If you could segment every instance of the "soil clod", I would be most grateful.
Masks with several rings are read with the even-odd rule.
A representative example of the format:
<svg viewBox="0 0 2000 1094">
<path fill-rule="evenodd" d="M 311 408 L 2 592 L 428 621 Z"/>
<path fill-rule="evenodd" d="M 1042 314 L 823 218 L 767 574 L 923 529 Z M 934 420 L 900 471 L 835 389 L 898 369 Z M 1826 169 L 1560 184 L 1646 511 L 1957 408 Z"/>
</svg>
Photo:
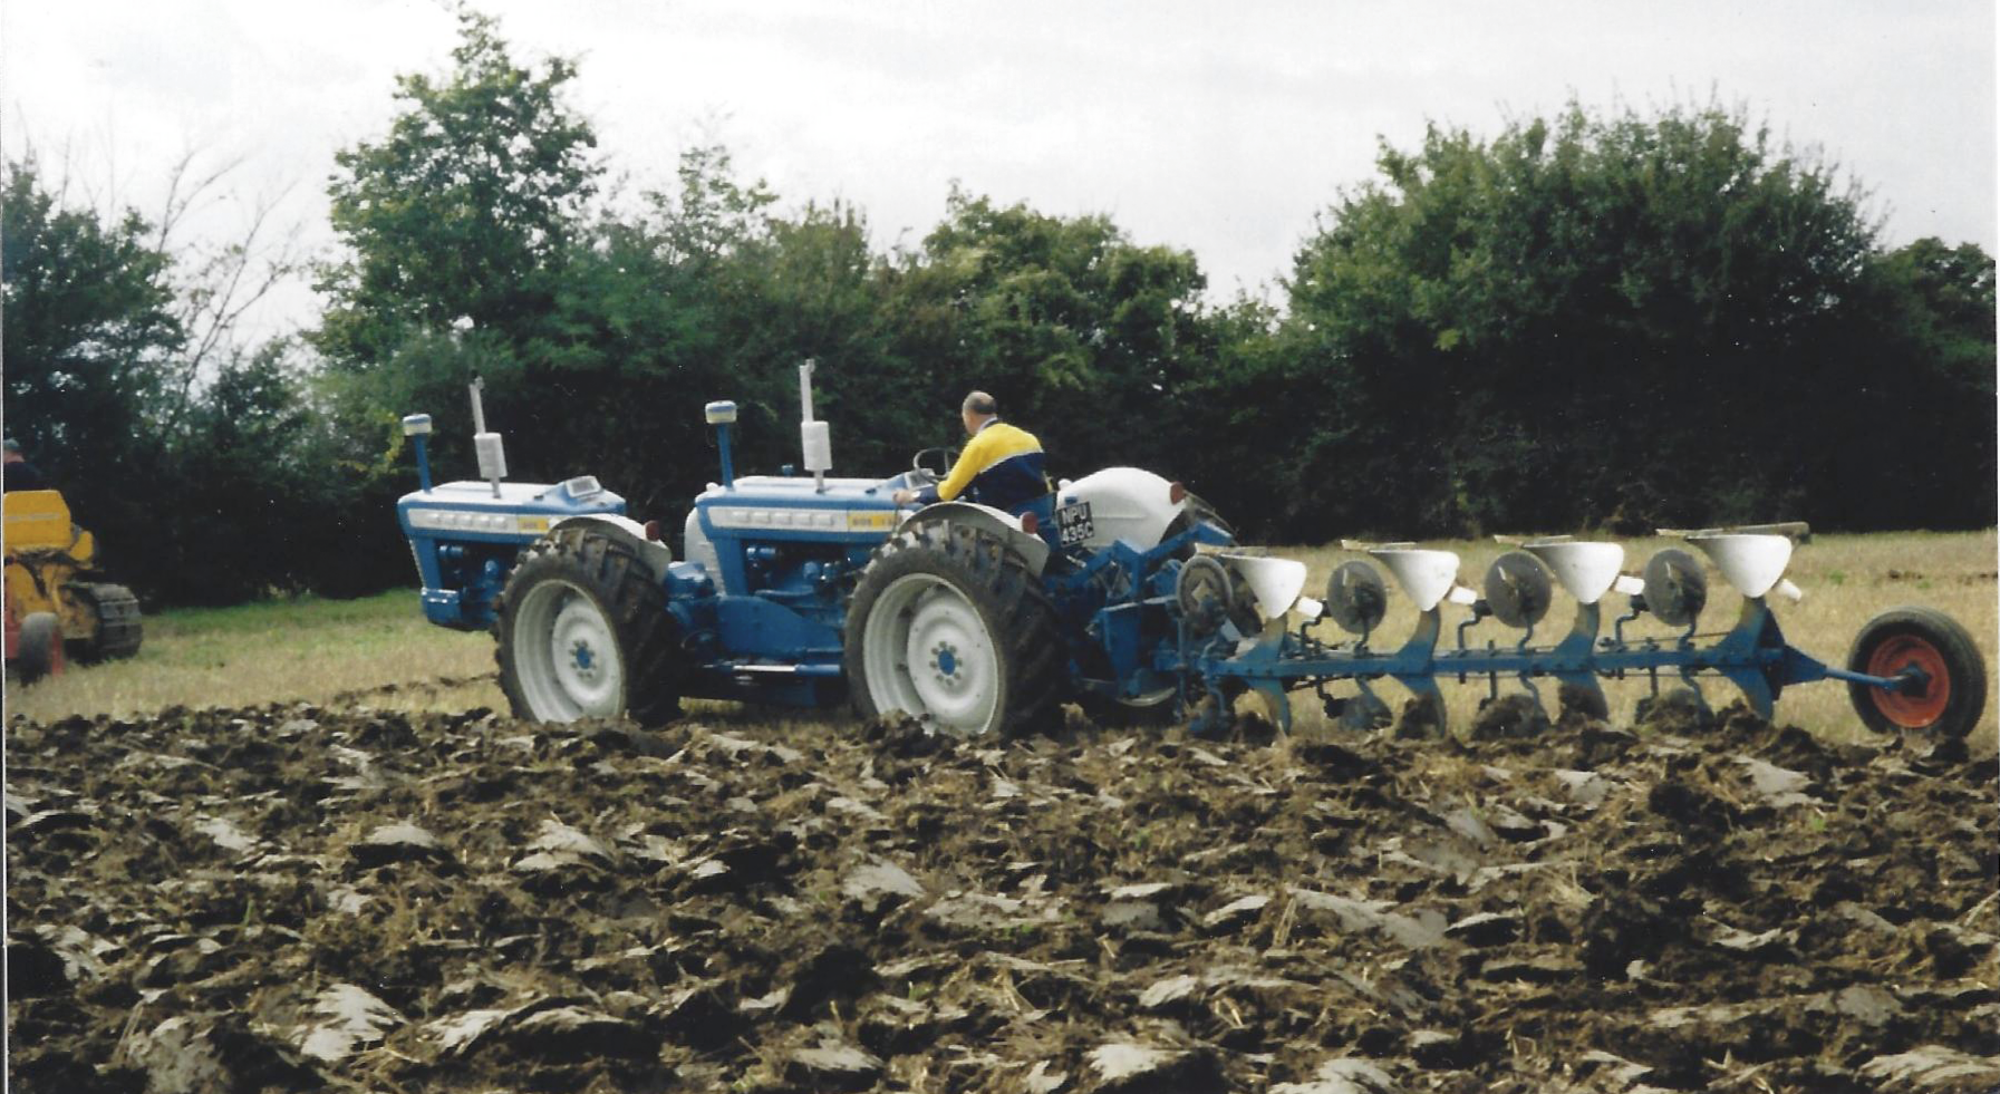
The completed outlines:
<svg viewBox="0 0 2000 1094">
<path fill-rule="evenodd" d="M 1212 738 L 1074 727 L 1061 738 L 958 740 L 901 717 L 854 724 L 526 725 L 485 711 L 436 715 L 293 706 L 8 725 L 8 1075 L 17 1091 L 646 1090 L 1282 1091 L 1286 1094 L 1378 1094 L 1405 1089 L 1987 1091 L 2000 1083 L 2000 997 L 1993 847 L 2000 846 L 2000 799 L 1961 739 L 1838 745 L 1669 692 L 1631 729 L 1569 710 L 1555 727 L 1495 708 L 1459 741 L 1411 703 L 1397 728 L 1264 745 L 1248 722 Z"/>
</svg>

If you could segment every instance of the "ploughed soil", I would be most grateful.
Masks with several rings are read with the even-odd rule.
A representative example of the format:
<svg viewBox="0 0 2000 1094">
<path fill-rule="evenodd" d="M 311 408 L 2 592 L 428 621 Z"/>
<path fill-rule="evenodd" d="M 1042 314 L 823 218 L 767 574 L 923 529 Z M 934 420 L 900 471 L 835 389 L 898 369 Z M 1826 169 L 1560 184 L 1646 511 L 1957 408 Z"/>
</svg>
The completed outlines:
<svg viewBox="0 0 2000 1094">
<path fill-rule="evenodd" d="M 420 715 L 300 706 L 7 726 L 8 1066 L 14 1091 L 654 1091 L 658 1090 L 1287 1091 L 1991 1090 L 2000 1085 L 1995 860 L 2000 838 L 1994 765 L 1955 742 L 1885 739 L 1870 747 L 1832 746 L 1734 710 L 1619 728 L 1577 720 L 1522 737 L 1497 717 L 1469 742 L 1405 739 L 1393 731 L 1328 739 L 1193 741 L 1178 733 L 1073 726 L 1061 736 L 1007 744 L 937 739 L 906 722 L 809 726 L 692 720 L 650 733 L 624 724 L 536 727 L 485 712 Z"/>
</svg>

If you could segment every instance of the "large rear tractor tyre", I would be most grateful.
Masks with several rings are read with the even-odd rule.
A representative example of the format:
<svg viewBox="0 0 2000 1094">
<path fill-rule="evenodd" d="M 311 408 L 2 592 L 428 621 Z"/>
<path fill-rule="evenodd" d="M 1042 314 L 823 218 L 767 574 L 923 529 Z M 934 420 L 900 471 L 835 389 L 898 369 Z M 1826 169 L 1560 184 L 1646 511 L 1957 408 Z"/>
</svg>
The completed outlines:
<svg viewBox="0 0 2000 1094">
<path fill-rule="evenodd" d="M 864 718 L 900 710 L 943 731 L 963 736 L 1017 736 L 1056 726 L 1069 685 L 1067 652 L 1056 612 L 1039 580 L 1001 538 L 973 527 L 939 522 L 910 527 L 883 545 L 860 578 L 848 609 L 844 640 L 844 667 L 856 708 Z"/>
<path fill-rule="evenodd" d="M 64 667 L 64 653 L 59 618 L 53 612 L 37 612 L 28 614 L 21 622 L 15 666 L 21 683 L 25 685 L 62 672 Z"/>
<path fill-rule="evenodd" d="M 1952 738 L 1965 737 L 1978 723 L 1984 712 L 1988 686 L 1986 666 L 1972 636 L 1950 616 L 1926 607 L 1902 607 L 1877 615 L 1859 633 L 1847 660 L 1849 670 L 1875 676 L 1894 677 L 1913 668 L 1922 671 L 1929 679 L 1919 692 L 1891 691 L 1858 683 L 1849 684 L 1851 700 L 1863 723 L 1876 732 L 1925 731 Z"/>
<path fill-rule="evenodd" d="M 139 650 L 143 640 L 143 624 L 139 600 L 128 588 L 113 584 L 73 582 L 64 586 L 64 595 L 74 619 L 80 619 L 85 625 L 77 628 L 77 633 L 66 638 L 67 657 L 80 664 L 133 657 Z"/>
<path fill-rule="evenodd" d="M 542 722 L 569 722 L 588 717 L 628 717 L 643 725 L 658 725 L 678 714 L 680 659 L 676 626 L 657 575 L 632 546 L 598 531 L 561 528 L 533 545 L 512 572 L 499 600 L 495 630 L 500 683 L 517 717 Z"/>
</svg>

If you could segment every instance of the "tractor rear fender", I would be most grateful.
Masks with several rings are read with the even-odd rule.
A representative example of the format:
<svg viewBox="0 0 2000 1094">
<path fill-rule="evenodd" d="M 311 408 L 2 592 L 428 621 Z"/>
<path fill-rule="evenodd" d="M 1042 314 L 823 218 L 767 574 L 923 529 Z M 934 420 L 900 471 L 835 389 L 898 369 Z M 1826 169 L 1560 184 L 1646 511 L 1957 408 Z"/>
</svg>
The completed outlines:
<svg viewBox="0 0 2000 1094">
<path fill-rule="evenodd" d="M 1025 530 L 1020 519 L 1002 510 L 970 502 L 954 501 L 934 504 L 924 508 L 904 521 L 897 531 L 901 532 L 915 525 L 941 521 L 975 527 L 1000 537 L 1025 563 L 1032 574 L 1039 577 L 1045 567 L 1050 549 L 1048 543 L 1039 536 Z"/>
<path fill-rule="evenodd" d="M 644 525 L 627 517 L 613 514 L 591 514 L 557 518 L 551 522 L 551 532 L 557 528 L 586 527 L 628 544 L 651 568 L 656 577 L 664 578 L 673 559 L 671 549 L 663 542 L 648 539 Z"/>
</svg>

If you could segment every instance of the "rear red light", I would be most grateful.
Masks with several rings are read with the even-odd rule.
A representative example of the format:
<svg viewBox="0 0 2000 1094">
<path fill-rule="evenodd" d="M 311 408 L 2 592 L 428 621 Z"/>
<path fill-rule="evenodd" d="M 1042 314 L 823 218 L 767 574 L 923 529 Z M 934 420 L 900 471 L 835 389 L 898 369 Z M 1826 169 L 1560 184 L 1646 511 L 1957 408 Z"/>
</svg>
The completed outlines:
<svg viewBox="0 0 2000 1094">
<path fill-rule="evenodd" d="M 1038 534 L 1039 518 L 1035 512 L 1026 512 L 1021 515 L 1021 525 L 1024 532 L 1031 535 Z"/>
<path fill-rule="evenodd" d="M 1170 483 L 1169 496 L 1170 504 L 1179 505 L 1184 501 L 1188 493 L 1184 485 L 1179 482 Z"/>
<path fill-rule="evenodd" d="M 645 537 L 648 541 L 657 542 L 661 541 L 661 526 L 659 520 L 650 520 L 644 523 L 643 529 Z"/>
</svg>

